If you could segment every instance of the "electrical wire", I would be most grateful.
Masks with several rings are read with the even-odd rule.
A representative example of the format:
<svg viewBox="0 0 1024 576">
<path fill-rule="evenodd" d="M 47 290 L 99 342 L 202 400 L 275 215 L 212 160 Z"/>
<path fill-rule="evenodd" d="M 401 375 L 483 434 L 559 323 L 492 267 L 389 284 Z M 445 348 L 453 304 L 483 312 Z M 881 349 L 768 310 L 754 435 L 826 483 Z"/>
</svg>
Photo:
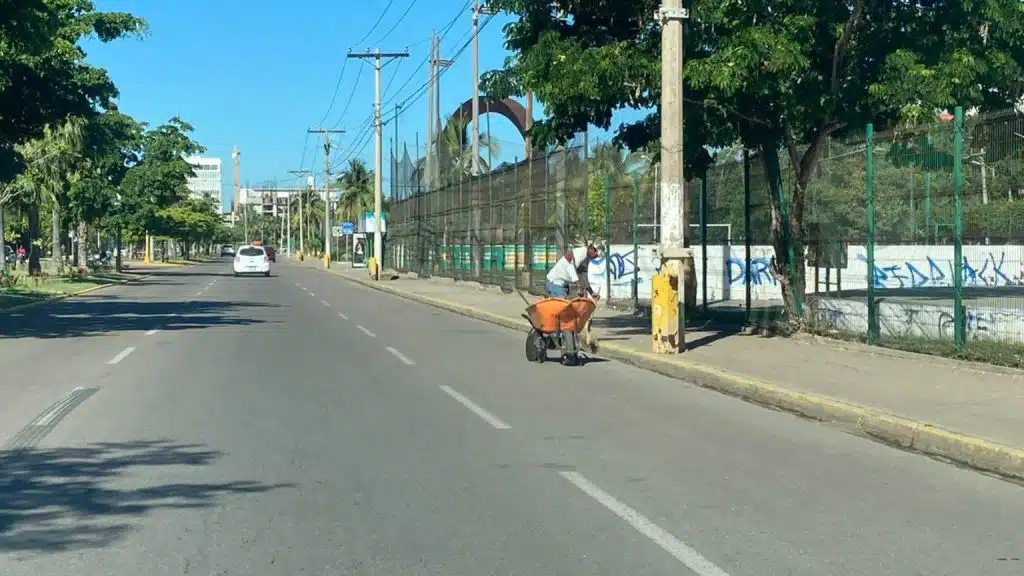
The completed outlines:
<svg viewBox="0 0 1024 576">
<path fill-rule="evenodd" d="M 384 35 L 372 44 L 379 45 L 392 34 L 395 30 L 407 16 L 410 12 L 412 8 L 417 4 L 417 0 L 412 0 L 409 4 L 406 9 L 399 18 Z"/>
</svg>

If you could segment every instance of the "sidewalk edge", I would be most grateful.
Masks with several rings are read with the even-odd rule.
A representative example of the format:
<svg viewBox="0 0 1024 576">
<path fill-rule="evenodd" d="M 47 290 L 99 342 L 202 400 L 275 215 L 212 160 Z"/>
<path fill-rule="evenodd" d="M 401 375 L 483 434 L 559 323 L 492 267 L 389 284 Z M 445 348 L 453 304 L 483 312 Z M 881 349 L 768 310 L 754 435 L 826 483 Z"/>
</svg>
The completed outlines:
<svg viewBox="0 0 1024 576">
<path fill-rule="evenodd" d="M 98 285 L 78 292 L 67 294 L 63 294 L 38 300 L 33 302 L 5 308 L 0 308 L 0 315 L 23 311 L 28 309 L 87 294 L 113 286 L 122 285 L 134 282 L 139 282 L 149 278 L 153 274 L 147 274 L 137 278 L 118 280 L 110 283 Z"/>
<path fill-rule="evenodd" d="M 943 429 L 929 423 L 893 415 L 876 409 L 790 389 L 677 357 L 670 358 L 630 349 L 610 343 L 603 343 L 600 351 L 602 356 L 688 382 L 758 404 L 783 410 L 820 421 L 837 423 L 849 430 L 904 449 L 944 459 L 973 468 L 1009 477 L 1024 479 L 1024 451 L 982 438 Z M 333 272 L 342 279 L 386 293 L 513 329 L 525 332 L 529 330 L 528 323 L 468 306 L 403 291 L 397 288 Z"/>
</svg>

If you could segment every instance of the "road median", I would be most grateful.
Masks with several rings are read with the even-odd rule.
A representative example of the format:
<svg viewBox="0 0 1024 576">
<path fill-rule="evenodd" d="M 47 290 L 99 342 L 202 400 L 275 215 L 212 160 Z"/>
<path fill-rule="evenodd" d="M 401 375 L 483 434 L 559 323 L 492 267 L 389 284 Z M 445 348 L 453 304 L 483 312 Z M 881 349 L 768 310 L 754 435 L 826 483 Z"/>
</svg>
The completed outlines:
<svg viewBox="0 0 1024 576">
<path fill-rule="evenodd" d="M 0 289 L 0 314 L 8 314 L 22 311 L 65 299 L 84 295 L 110 287 L 144 280 L 149 274 L 141 275 L 112 273 L 71 279 L 62 279 L 54 281 L 43 281 L 37 286 L 33 284 L 33 280 L 23 280 L 24 287 L 20 289 Z"/>
<path fill-rule="evenodd" d="M 822 395 L 793 389 L 777 383 L 736 373 L 705 363 L 694 361 L 682 356 L 664 356 L 611 342 L 602 342 L 600 355 L 667 376 L 689 382 L 761 405 L 782 410 L 819 421 L 838 424 L 848 431 L 895 446 L 980 470 L 1018 479 L 1024 479 L 1024 448 L 1003 444 L 975 435 L 954 431 L 923 420 L 906 417 L 875 408 Z M 524 332 L 531 328 L 525 320 L 452 301 L 416 293 L 384 282 L 380 283 L 349 273 L 331 270 L 333 274 L 356 284 L 470 317 Z"/>
</svg>

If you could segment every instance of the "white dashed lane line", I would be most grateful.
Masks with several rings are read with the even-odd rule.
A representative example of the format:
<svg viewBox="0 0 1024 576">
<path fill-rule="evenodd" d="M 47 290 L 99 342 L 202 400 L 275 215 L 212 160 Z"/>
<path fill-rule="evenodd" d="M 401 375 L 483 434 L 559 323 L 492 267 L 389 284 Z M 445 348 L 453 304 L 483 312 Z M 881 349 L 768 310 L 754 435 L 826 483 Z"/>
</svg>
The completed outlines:
<svg viewBox="0 0 1024 576">
<path fill-rule="evenodd" d="M 394 348 L 389 346 L 385 349 L 397 358 L 403 363 L 411 366 L 416 363 Z"/>
<path fill-rule="evenodd" d="M 500 430 L 506 430 L 512 428 L 508 424 L 475 403 L 452 388 L 446 385 L 442 385 L 438 387 L 444 392 L 489 424 L 494 428 Z"/>
<path fill-rule="evenodd" d="M 115 365 L 119 363 L 135 351 L 135 347 L 127 347 L 120 352 L 110 360 L 106 363 L 109 365 Z"/>
<path fill-rule="evenodd" d="M 368 329 L 361 325 L 357 325 L 357 328 L 365 334 L 371 338 L 375 338 L 376 334 Z"/>
<path fill-rule="evenodd" d="M 349 318 L 347 315 L 341 312 L 339 312 L 338 315 L 341 319 L 348 320 Z"/>
</svg>

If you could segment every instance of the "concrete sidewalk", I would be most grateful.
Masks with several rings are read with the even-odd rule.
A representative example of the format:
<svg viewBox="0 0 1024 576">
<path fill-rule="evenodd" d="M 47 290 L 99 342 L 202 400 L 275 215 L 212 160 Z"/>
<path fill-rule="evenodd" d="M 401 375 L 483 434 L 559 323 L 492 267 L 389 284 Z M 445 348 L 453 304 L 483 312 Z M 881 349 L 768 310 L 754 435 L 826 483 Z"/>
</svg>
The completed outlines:
<svg viewBox="0 0 1024 576">
<path fill-rule="evenodd" d="M 1016 370 L 802 336 L 792 338 L 749 336 L 732 330 L 688 329 L 689 350 L 683 355 L 667 357 L 651 353 L 650 320 L 600 306 L 593 324 L 601 342 L 600 355 L 626 362 L 763 404 L 822 420 L 839 423 L 852 430 L 896 445 L 996 473 L 1024 479 L 1024 372 Z M 502 293 L 499 288 L 441 278 L 419 279 L 406 275 L 378 283 L 370 282 L 367 270 L 335 265 L 330 272 L 359 283 L 473 317 L 525 331 L 530 327 L 520 316 L 526 306 L 519 295 Z M 323 269 L 320 262 L 305 262 L 309 266 Z M 524 294 L 532 303 L 537 298 Z"/>
</svg>

